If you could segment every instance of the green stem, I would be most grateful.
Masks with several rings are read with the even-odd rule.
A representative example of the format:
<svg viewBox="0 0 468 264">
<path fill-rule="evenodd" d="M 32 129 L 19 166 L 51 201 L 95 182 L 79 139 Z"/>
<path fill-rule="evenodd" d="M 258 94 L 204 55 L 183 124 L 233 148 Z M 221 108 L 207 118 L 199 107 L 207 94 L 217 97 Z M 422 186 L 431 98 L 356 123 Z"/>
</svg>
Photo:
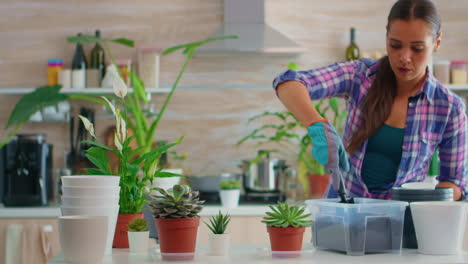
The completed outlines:
<svg viewBox="0 0 468 264">
<path fill-rule="evenodd" d="M 171 89 L 171 90 L 167 96 L 161 109 L 156 119 L 151 126 L 150 131 L 150 133 L 148 133 L 147 143 L 151 143 L 153 140 L 152 136 L 154 131 L 156 130 L 159 123 L 166 109 L 168 104 L 172 97 L 175 90 L 178 85 L 181 78 L 186 69 L 187 66 L 191 60 L 193 56 L 194 52 L 194 50 L 190 50 L 187 55 L 187 57 L 183 66 L 179 72 L 179 73 Z"/>
</svg>

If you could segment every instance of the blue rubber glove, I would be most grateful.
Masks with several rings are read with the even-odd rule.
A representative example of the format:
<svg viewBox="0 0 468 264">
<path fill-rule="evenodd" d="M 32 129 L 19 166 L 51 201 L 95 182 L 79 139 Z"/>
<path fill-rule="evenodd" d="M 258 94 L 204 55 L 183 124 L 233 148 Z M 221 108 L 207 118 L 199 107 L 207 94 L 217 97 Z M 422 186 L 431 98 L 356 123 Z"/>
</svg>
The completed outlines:
<svg viewBox="0 0 468 264">
<path fill-rule="evenodd" d="M 324 165 L 326 172 L 332 174 L 332 184 L 334 189 L 338 191 L 340 187 L 340 183 L 342 175 L 342 171 L 349 172 L 349 163 L 347 154 L 341 139 L 333 126 L 326 118 L 313 123 L 308 128 L 308 134 L 311 138 L 312 146 L 312 155 L 320 164 Z"/>
</svg>

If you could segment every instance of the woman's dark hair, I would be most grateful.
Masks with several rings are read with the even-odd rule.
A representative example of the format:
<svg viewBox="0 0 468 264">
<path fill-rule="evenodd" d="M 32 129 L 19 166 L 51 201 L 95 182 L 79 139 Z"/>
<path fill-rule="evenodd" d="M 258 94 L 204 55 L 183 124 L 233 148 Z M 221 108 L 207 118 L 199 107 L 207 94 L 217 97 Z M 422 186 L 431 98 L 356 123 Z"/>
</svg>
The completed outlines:
<svg viewBox="0 0 468 264">
<path fill-rule="evenodd" d="M 388 55 L 380 59 L 375 79 L 363 101 L 362 108 L 364 116 L 362 126 L 351 137 L 347 149 L 349 153 L 353 153 L 372 135 L 379 129 L 388 117 L 390 113 L 396 93 L 396 80 L 395 75 L 391 68 Z M 407 21 L 416 19 L 420 19 L 425 21 L 432 26 L 433 37 L 436 39 L 440 32 L 441 24 L 440 18 L 434 3 L 430 0 L 398 0 L 393 6 L 390 11 L 387 22 L 387 32 L 392 21 L 397 19 Z"/>
</svg>

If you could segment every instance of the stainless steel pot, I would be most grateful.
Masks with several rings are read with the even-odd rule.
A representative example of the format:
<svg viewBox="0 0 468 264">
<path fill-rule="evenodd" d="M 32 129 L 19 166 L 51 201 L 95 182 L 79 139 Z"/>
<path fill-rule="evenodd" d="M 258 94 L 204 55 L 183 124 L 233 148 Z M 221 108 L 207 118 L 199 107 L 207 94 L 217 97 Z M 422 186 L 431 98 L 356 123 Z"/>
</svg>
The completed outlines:
<svg viewBox="0 0 468 264">
<path fill-rule="evenodd" d="M 266 157 L 265 158 L 256 163 L 252 163 L 252 160 L 242 160 L 241 166 L 243 174 L 243 184 L 246 191 L 270 192 L 275 191 L 282 191 L 283 183 L 285 179 L 285 175 L 286 171 L 289 166 L 286 164 L 285 160 L 273 159 Z"/>
</svg>

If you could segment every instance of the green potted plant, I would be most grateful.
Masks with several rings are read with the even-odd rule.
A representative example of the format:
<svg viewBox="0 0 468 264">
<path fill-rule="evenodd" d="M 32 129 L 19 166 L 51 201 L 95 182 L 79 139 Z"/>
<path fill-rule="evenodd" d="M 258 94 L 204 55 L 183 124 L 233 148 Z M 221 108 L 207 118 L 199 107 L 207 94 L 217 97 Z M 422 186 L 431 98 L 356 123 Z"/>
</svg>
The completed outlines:
<svg viewBox="0 0 468 264">
<path fill-rule="evenodd" d="M 86 156 L 96 167 L 85 170 L 91 175 L 116 175 L 121 177 L 120 184 L 119 212 L 114 239 L 114 247 L 128 248 L 127 227 L 129 221 L 136 217 L 143 217 L 142 209 L 151 191 L 155 178 L 180 176 L 179 174 L 168 172 L 158 166 L 160 156 L 173 146 L 180 143 L 182 138 L 164 146 L 155 147 L 154 142 L 157 129 L 160 121 L 187 66 L 195 53 L 197 48 L 207 43 L 223 39 L 236 38 L 238 36 L 222 36 L 170 47 L 163 52 L 163 56 L 179 50 L 187 57 L 159 112 L 155 115 L 147 115 L 142 107 L 148 100 L 143 82 L 138 77 L 134 72 L 128 72 L 133 88 L 133 93 L 127 97 L 127 88 L 120 76 L 114 76 L 114 88 L 115 96 L 104 97 L 86 94 L 64 94 L 60 92 L 61 86 L 57 85 L 40 87 L 32 92 L 23 96 L 13 110 L 8 121 L 6 128 L 12 130 L 0 146 L 4 145 L 15 135 L 34 113 L 48 106 L 52 106 L 69 99 L 83 100 L 108 106 L 112 111 L 116 119 L 115 148 L 108 146 L 97 141 L 94 133 L 94 129 L 89 121 L 82 118 L 85 125 L 95 140 L 87 142 L 94 146 L 87 150 Z M 111 42 L 131 47 L 135 46 L 134 42 L 125 38 L 109 39 L 100 38 L 93 36 L 81 35 L 66 38 L 69 42 L 94 43 L 100 43 L 103 47 L 108 58 L 116 65 L 115 59 L 107 44 Z M 116 155 L 118 159 L 118 167 L 113 169 L 110 165 L 108 155 Z M 133 132 L 133 136 L 127 137 L 127 127 Z M 137 141 L 137 148 L 132 148 L 130 142 Z M 110 102 L 115 100 L 115 104 Z"/>
<path fill-rule="evenodd" d="M 239 201 L 241 184 L 240 181 L 236 180 L 223 180 L 219 182 L 220 191 L 219 192 L 221 200 L 222 206 L 226 208 L 233 208 L 238 207 Z"/>
<path fill-rule="evenodd" d="M 324 167 L 316 161 L 310 153 L 311 147 L 311 141 L 303 124 L 291 113 L 287 111 L 277 112 L 267 112 L 249 118 L 248 125 L 254 121 L 259 121 L 262 125 L 254 129 L 246 136 L 237 142 L 238 146 L 246 142 L 255 142 L 255 147 L 263 149 L 251 162 L 260 161 L 263 155 L 274 154 L 291 162 L 295 162 L 297 166 L 297 177 L 303 188 L 306 199 L 309 193 L 312 198 L 318 198 L 322 197 L 329 183 L 330 175 L 325 174 Z M 342 132 L 344 127 L 344 122 L 347 112 L 345 109 L 341 110 L 339 106 L 339 98 L 330 98 L 316 101 L 313 102 L 315 108 L 321 116 L 328 117 L 339 133 Z M 296 63 L 289 63 L 288 68 L 294 70 L 298 70 Z M 268 145 L 268 148 L 263 147 Z"/>
<path fill-rule="evenodd" d="M 159 188 L 158 190 L 162 195 L 152 196 L 152 200 L 149 204 L 155 219 L 156 227 L 158 233 L 161 252 L 163 260 L 189 260 L 193 259 L 195 251 L 197 232 L 200 221 L 199 213 L 203 208 L 204 201 L 199 200 L 199 191 L 192 191 L 190 187 L 186 185 L 174 185 L 172 189 L 166 190 Z"/>
<path fill-rule="evenodd" d="M 128 223 L 128 236 L 130 252 L 137 253 L 144 253 L 148 251 L 149 235 L 148 222 L 142 218 L 136 218 Z"/>
<path fill-rule="evenodd" d="M 282 257 L 295 257 L 300 256 L 302 248 L 304 230 L 311 225 L 311 221 L 307 220 L 311 215 L 304 213 L 305 209 L 304 207 L 293 206 L 279 202 L 275 205 L 270 205 L 271 212 L 267 212 L 262 221 L 262 222 L 266 224 L 270 239 L 271 249 L 273 256 Z"/>
<path fill-rule="evenodd" d="M 230 244 L 231 237 L 229 233 L 225 233 L 228 225 L 231 219 L 231 217 L 227 214 L 222 214 L 221 210 L 219 210 L 218 214 L 209 218 L 209 223 L 205 222 L 206 226 L 210 229 L 212 233 L 209 233 L 209 254 L 213 256 L 225 256 L 229 254 Z"/>
</svg>

